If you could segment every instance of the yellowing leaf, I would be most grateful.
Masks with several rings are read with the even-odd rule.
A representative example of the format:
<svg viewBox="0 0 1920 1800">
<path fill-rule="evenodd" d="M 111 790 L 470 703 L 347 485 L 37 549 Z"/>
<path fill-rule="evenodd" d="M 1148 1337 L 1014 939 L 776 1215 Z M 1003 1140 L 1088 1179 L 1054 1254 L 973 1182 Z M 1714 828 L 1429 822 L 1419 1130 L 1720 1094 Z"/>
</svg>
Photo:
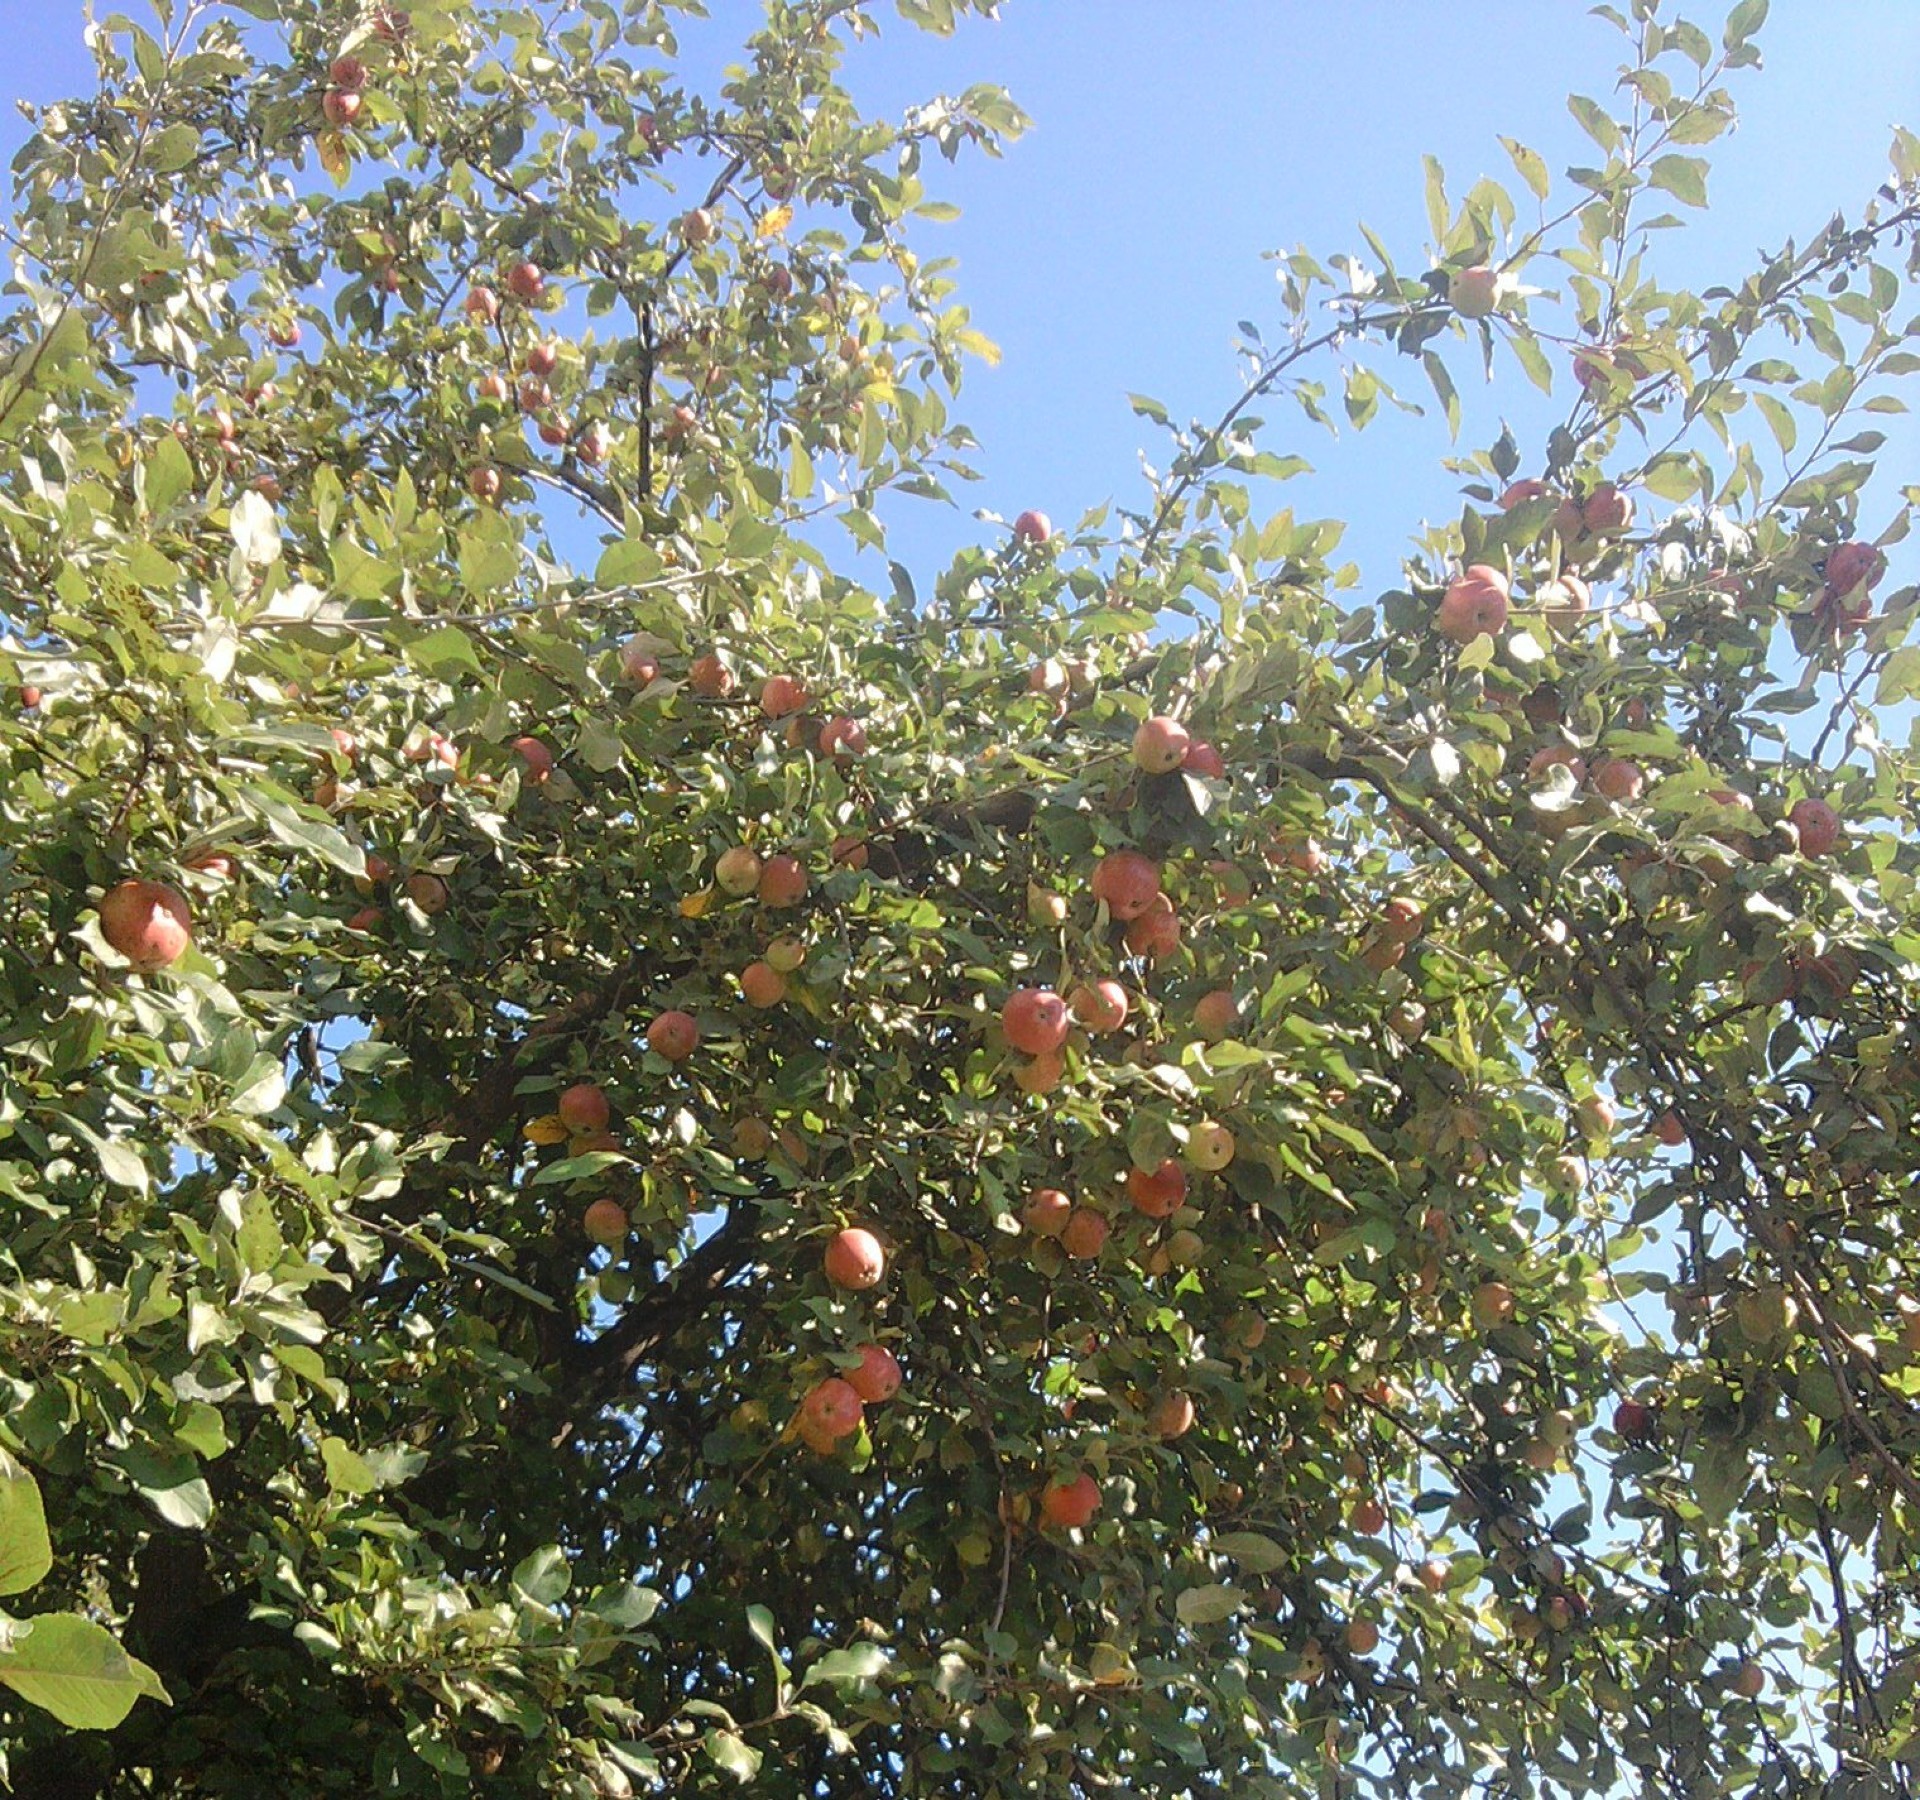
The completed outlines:
<svg viewBox="0 0 1920 1800">
<path fill-rule="evenodd" d="M 757 224 L 756 233 L 759 239 L 764 240 L 779 236 L 787 229 L 794 216 L 792 205 L 781 205 L 761 217 Z"/>
<path fill-rule="evenodd" d="M 329 132 L 320 135 L 317 141 L 320 161 L 323 168 L 337 185 L 344 185 L 351 167 L 351 157 L 344 139 L 339 133 Z"/>
<path fill-rule="evenodd" d="M 683 897 L 678 904 L 678 911 L 683 918 L 698 919 L 711 909 L 715 899 L 715 891 L 710 887 Z"/>
<path fill-rule="evenodd" d="M 523 1128 L 523 1134 L 530 1141 L 538 1145 L 555 1145 L 566 1141 L 571 1133 L 556 1113 L 530 1119 Z"/>
</svg>

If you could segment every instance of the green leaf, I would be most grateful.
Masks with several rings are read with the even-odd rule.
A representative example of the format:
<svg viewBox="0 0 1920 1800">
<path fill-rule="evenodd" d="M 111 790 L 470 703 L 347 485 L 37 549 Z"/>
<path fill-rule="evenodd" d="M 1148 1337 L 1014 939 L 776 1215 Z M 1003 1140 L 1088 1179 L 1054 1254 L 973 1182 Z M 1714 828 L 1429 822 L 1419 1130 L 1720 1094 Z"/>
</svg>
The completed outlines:
<svg viewBox="0 0 1920 1800">
<path fill-rule="evenodd" d="M 1206 1584 L 1182 1590 L 1175 1602 L 1176 1616 L 1183 1625 L 1192 1626 L 1219 1623 L 1235 1615 L 1244 1603 L 1244 1596 L 1229 1584 Z"/>
<path fill-rule="evenodd" d="M 158 438 L 145 466 L 144 495 L 149 513 L 157 515 L 166 513 L 182 495 L 192 487 L 194 478 L 193 466 L 187 451 L 171 433 L 165 433 Z"/>
<path fill-rule="evenodd" d="M 850 1647 L 829 1652 L 809 1666 L 801 1682 L 802 1688 L 822 1683 L 843 1688 L 881 1680 L 891 1668 L 891 1658 L 885 1649 L 877 1644 L 862 1643 Z"/>
<path fill-rule="evenodd" d="M 1736 49 L 1754 36 L 1764 24 L 1769 12 L 1770 0 L 1740 0 L 1729 16 L 1723 32 L 1723 46 L 1729 50 Z"/>
<path fill-rule="evenodd" d="M 719 1768 L 743 1783 L 754 1780 L 758 1775 L 763 1760 L 760 1752 L 749 1745 L 734 1732 L 715 1728 L 705 1732 L 701 1744 L 706 1753 Z"/>
<path fill-rule="evenodd" d="M 0 1597 L 18 1594 L 34 1587 L 50 1570 L 53 1556 L 40 1491 L 32 1474 L 11 1456 L 0 1450 Z"/>
<path fill-rule="evenodd" d="M 1221 1534 L 1209 1540 L 1210 1548 L 1234 1558 L 1247 1573 L 1264 1574 L 1284 1566 L 1288 1559 L 1286 1551 L 1274 1540 L 1260 1533 L 1249 1531 L 1234 1531 Z"/>
<path fill-rule="evenodd" d="M 70 1613 L 37 1616 L 9 1648 L 0 1651 L 0 1681 L 74 1730 L 109 1730 L 121 1724 L 141 1696 L 169 1701 L 155 1671 L 127 1654 L 110 1633 L 94 1622 Z"/>
<path fill-rule="evenodd" d="M 1652 186 L 1670 192 L 1685 203 L 1697 207 L 1707 206 L 1706 179 L 1709 165 L 1706 158 L 1669 154 L 1655 159 L 1648 172 L 1648 178 Z"/>
<path fill-rule="evenodd" d="M 1539 154 L 1513 138 L 1502 136 L 1499 140 L 1508 153 L 1522 179 L 1538 199 L 1545 200 L 1550 192 L 1550 178 L 1546 163 Z"/>
<path fill-rule="evenodd" d="M 557 1545 L 546 1545 L 530 1553 L 513 1570 L 511 1580 L 513 1587 L 526 1599 L 537 1605 L 550 1606 L 558 1602 L 571 1587 L 572 1573 L 565 1554 Z"/>
<path fill-rule="evenodd" d="M 321 1454 L 329 1486 L 336 1493 L 357 1496 L 373 1492 L 378 1484 L 373 1471 L 363 1458 L 338 1436 L 327 1436 L 321 1442 Z"/>
</svg>

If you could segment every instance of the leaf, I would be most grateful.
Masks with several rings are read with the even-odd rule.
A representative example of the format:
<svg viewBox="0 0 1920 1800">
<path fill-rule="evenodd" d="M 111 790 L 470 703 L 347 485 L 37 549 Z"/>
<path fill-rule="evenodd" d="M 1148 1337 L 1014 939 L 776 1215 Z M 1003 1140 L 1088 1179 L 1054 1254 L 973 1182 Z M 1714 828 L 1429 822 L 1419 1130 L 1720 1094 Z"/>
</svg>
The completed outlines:
<svg viewBox="0 0 1920 1800">
<path fill-rule="evenodd" d="M 0 1653 L 0 1681 L 74 1730 L 110 1730 L 119 1725 L 142 1695 L 171 1703 L 154 1670 L 128 1655 L 112 1634 L 94 1622 L 70 1613 L 37 1616 L 11 1646 Z"/>
<path fill-rule="evenodd" d="M 1764 24 L 1769 12 L 1770 0 L 1740 0 L 1729 16 L 1723 32 L 1723 46 L 1729 50 L 1737 49 L 1757 33 Z"/>
<path fill-rule="evenodd" d="M 309 851 L 342 871 L 359 878 L 366 878 L 365 852 L 329 822 L 305 817 L 288 805 L 254 787 L 240 789 L 240 801 L 263 820 L 274 837 L 289 847 Z"/>
<path fill-rule="evenodd" d="M 565 1553 L 556 1545 L 546 1545 L 530 1553 L 514 1569 L 511 1578 L 512 1586 L 526 1599 L 538 1605 L 551 1606 L 561 1599 L 571 1586 L 572 1574 Z"/>
<path fill-rule="evenodd" d="M 407 663 L 425 673 L 447 679 L 462 674 L 482 675 L 486 673 L 468 632 L 457 626 L 445 624 L 405 647 L 404 653 Z"/>
<path fill-rule="evenodd" d="M 344 1440 L 336 1436 L 327 1436 L 321 1442 L 321 1452 L 329 1486 L 336 1493 L 357 1496 L 373 1492 L 378 1485 L 372 1469 Z"/>
<path fill-rule="evenodd" d="M 802 1687 L 823 1683 L 843 1688 L 881 1680 L 891 1669 L 891 1658 L 885 1649 L 877 1644 L 863 1643 L 843 1649 L 832 1651 L 821 1657 L 808 1668 L 801 1682 Z"/>
<path fill-rule="evenodd" d="M 1283 1566 L 1288 1560 L 1287 1551 L 1272 1538 L 1253 1531 L 1235 1531 L 1221 1534 L 1210 1540 L 1210 1548 L 1235 1559 L 1245 1571 L 1251 1574 L 1265 1574 Z"/>
<path fill-rule="evenodd" d="M 248 489 L 235 501 L 230 514 L 229 528 L 236 547 L 245 562 L 254 567 L 264 567 L 279 559 L 281 552 L 281 536 L 278 522 L 272 507 L 263 495 Z"/>
<path fill-rule="evenodd" d="M 1236 1614 L 1244 1602 L 1244 1596 L 1235 1588 L 1226 1584 L 1207 1584 L 1183 1590 L 1175 1601 L 1176 1616 L 1183 1625 L 1192 1626 L 1219 1623 Z"/>
<path fill-rule="evenodd" d="M 1547 198 L 1550 190 L 1550 178 L 1544 159 L 1536 152 L 1514 139 L 1502 136 L 1499 140 L 1507 151 L 1519 174 L 1536 197 L 1543 200 Z"/>
<path fill-rule="evenodd" d="M 1648 178 L 1652 186 L 1671 193 L 1688 205 L 1703 207 L 1707 206 L 1706 178 L 1709 165 L 1705 158 L 1668 154 L 1657 158 L 1648 170 Z"/>
<path fill-rule="evenodd" d="M 760 1752 L 749 1745 L 734 1732 L 716 1729 L 704 1733 L 702 1747 L 717 1766 L 743 1783 L 754 1780 L 758 1775 L 763 1758 Z"/>
<path fill-rule="evenodd" d="M 160 436 L 146 463 L 144 489 L 146 505 L 151 514 L 164 514 L 193 486 L 194 473 L 191 460 L 184 446 L 169 432 Z"/>
<path fill-rule="evenodd" d="M 11 1456 L 0 1450 L 0 1597 L 28 1591 L 47 1575 L 53 1562 L 40 1489 L 31 1473 Z"/>
</svg>

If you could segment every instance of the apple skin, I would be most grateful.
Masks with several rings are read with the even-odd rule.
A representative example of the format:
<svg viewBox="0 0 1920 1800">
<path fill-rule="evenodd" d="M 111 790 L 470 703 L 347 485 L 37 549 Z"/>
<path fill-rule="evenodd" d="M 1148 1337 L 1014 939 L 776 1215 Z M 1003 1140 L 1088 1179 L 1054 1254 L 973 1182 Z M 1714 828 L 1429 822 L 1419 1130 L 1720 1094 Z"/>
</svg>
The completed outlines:
<svg viewBox="0 0 1920 1800">
<path fill-rule="evenodd" d="M 678 1009 L 671 1009 L 658 1014 L 647 1028 L 646 1039 L 650 1049 L 671 1063 L 678 1063 L 687 1059 L 698 1046 L 700 1039 L 699 1025 L 692 1016 Z"/>
<path fill-rule="evenodd" d="M 1085 1260 L 1097 1257 L 1107 1241 L 1111 1227 L 1105 1217 L 1091 1208 L 1078 1207 L 1073 1210 L 1060 1234 L 1062 1247 L 1070 1257 Z"/>
<path fill-rule="evenodd" d="M 1487 318 L 1498 309 L 1504 283 L 1501 273 L 1486 265 L 1476 265 L 1451 272 L 1448 284 L 1449 301 L 1455 312 L 1466 318 L 1476 320 Z"/>
<path fill-rule="evenodd" d="M 554 757 L 550 748 L 538 739 L 528 736 L 513 740 L 510 747 L 524 764 L 527 778 L 534 785 L 544 784 L 554 771 Z"/>
<path fill-rule="evenodd" d="M 526 303 L 538 302 L 545 294 L 545 274 L 538 265 L 529 260 L 524 260 L 512 266 L 506 277 L 507 290 L 515 298 Z"/>
<path fill-rule="evenodd" d="M 764 960 L 757 960 L 748 964 L 742 971 L 739 979 L 743 998 L 750 1006 L 764 1010 L 780 1005 L 787 998 L 788 985 L 784 976 Z"/>
<path fill-rule="evenodd" d="M 322 111 L 328 123 L 337 128 L 345 128 L 354 124 L 363 109 L 364 97 L 358 91 L 334 88 L 327 91 L 323 96 Z"/>
<path fill-rule="evenodd" d="M 808 890 L 808 878 L 805 868 L 792 856 L 781 854 L 767 858 L 762 867 L 758 883 L 758 896 L 762 904 L 774 909 L 787 909 L 798 905 Z"/>
<path fill-rule="evenodd" d="M 1132 742 L 1132 756 L 1136 765 L 1149 774 L 1169 773 L 1181 765 L 1191 744 L 1189 733 L 1179 721 L 1164 715 L 1155 715 L 1142 722 L 1136 730 Z"/>
<path fill-rule="evenodd" d="M 1886 556 L 1877 546 L 1858 540 L 1849 540 L 1836 546 L 1829 554 L 1824 569 L 1824 593 L 1829 600 L 1841 600 L 1861 589 L 1870 589 L 1880 578 L 1886 568 Z"/>
<path fill-rule="evenodd" d="M 1819 858 L 1830 854 L 1841 840 L 1842 822 L 1836 810 L 1825 801 L 1816 797 L 1807 797 L 1796 802 L 1788 814 L 1789 822 L 1795 827 L 1801 854 L 1809 858 Z"/>
<path fill-rule="evenodd" d="M 833 1441 L 858 1430 L 864 1411 L 861 1397 L 851 1383 L 834 1375 L 823 1380 L 810 1390 L 802 1403 L 802 1421 L 817 1435 Z"/>
<path fill-rule="evenodd" d="M 763 683 L 760 698 L 760 709 L 767 719 L 778 719 L 800 712 L 807 706 L 810 697 L 805 685 L 796 678 L 788 675 L 774 675 Z"/>
<path fill-rule="evenodd" d="M 1128 1169 L 1125 1183 L 1129 1198 L 1137 1211 L 1150 1218 L 1163 1219 L 1170 1216 L 1184 1204 L 1187 1190 L 1186 1173 L 1179 1163 L 1168 1157 L 1151 1171 L 1135 1167 Z"/>
<path fill-rule="evenodd" d="M 1379 1626 L 1370 1620 L 1354 1619 L 1345 1626 L 1344 1639 L 1348 1653 L 1358 1657 L 1367 1657 L 1377 1649 L 1380 1641 Z"/>
<path fill-rule="evenodd" d="M 381 908 L 369 905 L 356 910 L 346 921 L 347 929 L 360 933 L 366 933 L 378 928 L 385 916 Z"/>
<path fill-rule="evenodd" d="M 1764 1670 L 1757 1663 L 1747 1660 L 1738 1664 L 1730 1673 L 1727 1679 L 1728 1688 L 1736 1697 L 1747 1700 L 1757 1700 L 1764 1690 L 1766 1679 Z"/>
<path fill-rule="evenodd" d="M 1550 490 L 1545 482 L 1537 478 L 1524 478 L 1509 485 L 1500 497 L 1499 504 L 1503 511 L 1510 511 L 1525 503 L 1548 497 Z"/>
<path fill-rule="evenodd" d="M 717 225 L 712 213 L 706 208 L 695 208 L 682 215 L 678 223 L 678 231 L 684 242 L 691 246 L 699 247 L 711 242 L 717 233 Z"/>
<path fill-rule="evenodd" d="M 1645 1441 L 1655 1434 L 1657 1427 L 1657 1416 L 1652 1408 L 1637 1400 L 1625 1399 L 1618 1403 L 1613 1414 L 1612 1427 L 1616 1435 L 1629 1442 Z"/>
<path fill-rule="evenodd" d="M 828 1242 L 823 1255 L 823 1268 L 828 1278 L 835 1286 L 851 1291 L 865 1291 L 877 1285 L 886 1272 L 886 1257 L 882 1245 L 872 1233 L 859 1226 L 839 1230 Z"/>
<path fill-rule="evenodd" d="M 806 960 L 807 948 L 804 942 L 792 936 L 781 936 L 768 945 L 764 959 L 775 972 L 784 975 L 793 973 L 801 967 Z"/>
<path fill-rule="evenodd" d="M 1581 576 L 1563 572 L 1559 577 L 1544 584 L 1535 593 L 1535 603 L 1542 615 L 1550 623 L 1569 628 L 1586 615 L 1591 605 L 1591 588 Z"/>
<path fill-rule="evenodd" d="M 450 904 L 450 891 L 445 881 L 439 876 L 426 871 L 410 875 L 403 884 L 404 894 L 422 914 L 431 917 L 444 913 Z"/>
<path fill-rule="evenodd" d="M 1358 1535 L 1370 1537 L 1376 1536 L 1384 1529 L 1386 1522 L 1385 1508 L 1377 1498 L 1367 1497 L 1356 1501 L 1349 1515 L 1349 1525 Z"/>
<path fill-rule="evenodd" d="M 1204 1120 L 1190 1129 L 1187 1147 L 1187 1160 L 1194 1168 L 1203 1172 L 1219 1172 L 1234 1160 L 1237 1146 L 1231 1129 L 1216 1121 Z"/>
<path fill-rule="evenodd" d="M 1181 1390 L 1170 1390 L 1160 1396 L 1148 1414 L 1147 1422 L 1149 1430 L 1162 1439 L 1171 1440 L 1185 1435 L 1194 1425 L 1196 1414 L 1194 1403 L 1190 1395 Z"/>
<path fill-rule="evenodd" d="M 1074 1019 L 1088 1031 L 1097 1035 L 1109 1034 L 1123 1029 L 1129 1011 L 1129 1000 L 1125 989 L 1117 982 L 1110 979 L 1102 979 L 1077 987 L 1070 999 L 1069 1007 Z"/>
<path fill-rule="evenodd" d="M 1506 626 L 1510 601 L 1510 586 L 1504 573 L 1488 564 L 1472 565 L 1450 583 L 1434 614 L 1433 629 L 1449 641 L 1464 645 L 1483 635 L 1497 635 Z"/>
<path fill-rule="evenodd" d="M 1146 910 L 1126 925 L 1124 939 L 1129 952 L 1150 961 L 1160 961 L 1177 952 L 1181 941 L 1181 922 L 1171 902 L 1164 894 L 1157 894 Z"/>
<path fill-rule="evenodd" d="M 137 970 L 147 974 L 172 965 L 183 955 L 192 942 L 192 916 L 186 898 L 168 884 L 136 879 L 121 882 L 105 893 L 98 909 L 102 938 Z"/>
<path fill-rule="evenodd" d="M 482 324 L 492 324 L 499 316 L 500 304 L 497 292 L 485 284 L 477 284 L 470 289 L 463 304 L 468 317 Z"/>
<path fill-rule="evenodd" d="M 498 500 L 502 487 L 502 477 L 499 470 L 489 466 L 481 466 L 470 471 L 467 484 L 470 492 L 484 503 Z"/>
<path fill-rule="evenodd" d="M 1022 1210 L 1022 1223 L 1037 1236 L 1057 1239 L 1062 1235 L 1074 1210 L 1071 1198 L 1060 1189 L 1049 1187 L 1033 1189 Z"/>
<path fill-rule="evenodd" d="M 859 1348 L 860 1364 L 845 1374 L 844 1378 L 863 1402 L 870 1404 L 883 1403 L 893 1397 L 902 1385 L 903 1375 L 898 1361 L 886 1347 L 876 1343 L 867 1343 Z"/>
<path fill-rule="evenodd" d="M 1632 499 L 1611 483 L 1602 483 L 1591 492 L 1582 504 L 1581 519 L 1586 530 L 1596 535 L 1605 535 L 1626 531 L 1635 517 Z"/>
<path fill-rule="evenodd" d="M 743 898 L 755 892 L 761 881 L 763 862 L 757 853 L 745 846 L 735 846 L 722 853 L 714 865 L 714 881 L 723 891 L 736 898 Z"/>
<path fill-rule="evenodd" d="M 1205 740 L 1193 740 L 1189 745 L 1179 766 L 1188 774 L 1207 779 L 1225 779 L 1227 772 L 1224 760 L 1217 748 Z"/>
<path fill-rule="evenodd" d="M 1486 1331 L 1508 1322 L 1513 1315 L 1515 1300 L 1512 1290 L 1506 1283 L 1496 1280 L 1488 1280 L 1479 1284 L 1473 1294 L 1470 1307 L 1472 1320 L 1477 1330 Z"/>
<path fill-rule="evenodd" d="M 1022 988 L 1010 995 L 1001 1012 L 1002 1029 L 1009 1045 L 1024 1055 L 1039 1057 L 1057 1051 L 1065 1043 L 1071 1024 L 1071 1015 L 1065 1002 L 1051 989 Z"/>
<path fill-rule="evenodd" d="M 1388 943 L 1402 945 L 1413 942 L 1419 937 L 1424 927 L 1424 914 L 1420 903 L 1408 897 L 1398 896 L 1389 900 L 1383 909 L 1378 922 L 1380 934 Z"/>
<path fill-rule="evenodd" d="M 1239 1008 L 1233 992 L 1224 988 L 1211 991 L 1194 1003 L 1192 1018 L 1194 1027 L 1207 1042 L 1213 1043 L 1231 1035 L 1241 1020 Z"/>
<path fill-rule="evenodd" d="M 630 1222 L 625 1209 L 612 1199 L 603 1197 L 594 1201 L 586 1208 L 582 1221 L 582 1226 L 586 1236 L 594 1243 L 605 1248 L 613 1248 L 624 1243 L 628 1235 Z"/>
<path fill-rule="evenodd" d="M 1645 774 L 1640 765 L 1626 758 L 1610 757 L 1597 764 L 1590 772 L 1589 780 L 1593 790 L 1612 802 L 1624 804 L 1638 801 L 1645 791 Z"/>
<path fill-rule="evenodd" d="M 1083 1472 L 1072 1480 L 1050 1483 L 1041 1491 L 1040 1510 L 1047 1523 L 1061 1529 L 1079 1529 L 1085 1527 L 1099 1510 L 1101 1498 L 1099 1487 L 1092 1476 Z"/>
<path fill-rule="evenodd" d="M 1105 903 L 1114 918 L 1126 923 L 1136 919 L 1148 909 L 1161 891 L 1160 869 L 1156 863 L 1138 851 L 1124 849 L 1107 854 L 1096 867 L 1090 885 L 1094 898 Z"/>
<path fill-rule="evenodd" d="M 1688 1130 L 1676 1111 L 1668 1110 L 1654 1122 L 1653 1131 L 1659 1143 L 1668 1148 L 1676 1148 L 1688 1142 Z"/>
<path fill-rule="evenodd" d="M 533 377 L 544 380 L 555 372 L 559 361 L 559 346 L 557 341 L 549 339 L 536 343 L 528 350 L 524 363 L 525 372 Z"/>
<path fill-rule="evenodd" d="M 610 1107 L 606 1095 L 598 1085 L 590 1082 L 572 1084 L 559 1094 L 556 1110 L 563 1124 L 575 1135 L 585 1135 L 606 1130 L 610 1119 Z"/>
<path fill-rule="evenodd" d="M 364 87 L 368 77 L 367 66 L 360 58 L 350 55 L 343 55 L 334 59 L 329 68 L 329 79 L 334 88 L 356 91 Z"/>
<path fill-rule="evenodd" d="M 1046 543 L 1053 536 L 1053 529 L 1048 515 L 1040 511 L 1031 509 L 1023 512 L 1014 520 L 1013 531 L 1016 540 L 1023 544 L 1036 545 Z"/>
<path fill-rule="evenodd" d="M 836 715 L 820 729 L 817 745 L 820 755 L 829 758 L 859 757 L 867 753 L 868 741 L 863 726 L 856 720 L 844 715 Z"/>
<path fill-rule="evenodd" d="M 633 638 L 623 642 L 619 652 L 620 669 L 622 678 L 635 686 L 646 687 L 659 677 L 660 666 L 644 639 Z"/>
</svg>

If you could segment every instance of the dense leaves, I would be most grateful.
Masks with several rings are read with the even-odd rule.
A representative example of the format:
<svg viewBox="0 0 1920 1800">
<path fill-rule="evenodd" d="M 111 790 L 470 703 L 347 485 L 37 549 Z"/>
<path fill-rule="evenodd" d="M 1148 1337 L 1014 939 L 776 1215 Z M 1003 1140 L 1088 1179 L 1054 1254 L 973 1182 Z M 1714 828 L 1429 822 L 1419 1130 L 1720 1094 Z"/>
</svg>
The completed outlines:
<svg viewBox="0 0 1920 1800">
<path fill-rule="evenodd" d="M 1291 255 L 1238 401 L 1211 427 L 1135 399 L 1165 437 L 1140 500 L 1060 532 L 1036 509 L 941 570 L 867 583 L 895 505 L 948 496 L 971 445 L 947 408 L 981 339 L 909 226 L 943 216 L 931 170 L 1024 124 L 989 88 L 863 121 L 838 71 L 877 17 L 850 0 L 779 3 L 716 87 L 685 72 L 676 1 L 247 0 L 97 26 L 98 94 L 45 112 L 17 165 L 19 265 L 0 368 L 0 882 L 0 1195 L 9 1219 L 0 1310 L 0 1588 L 37 1586 L 34 1622 L 0 1651 L 8 1743 L 21 1794 L 1079 1794 L 1907 1792 L 1911 1765 L 1920 1464 L 1920 1268 L 1909 1231 L 1917 1095 L 1912 589 L 1899 568 L 1914 495 L 1876 481 L 1877 429 L 1912 371 L 1920 149 L 1903 133 L 1872 204 L 1704 293 L 1660 286 L 1653 229 L 1698 204 L 1765 6 L 1746 0 L 1714 33 L 1636 0 L 1613 98 L 1571 103 L 1602 164 L 1565 173 L 1509 142 L 1524 194 L 1429 173 L 1429 270 Z M 1558 399 L 1558 420 L 1460 455 L 1399 590 L 1361 600 L 1332 524 L 1281 507 L 1299 441 L 1254 416 L 1270 400 L 1365 427 L 1410 365 L 1458 431 L 1478 361 Z M 931 30 L 987 5 L 901 0 Z"/>
</svg>

